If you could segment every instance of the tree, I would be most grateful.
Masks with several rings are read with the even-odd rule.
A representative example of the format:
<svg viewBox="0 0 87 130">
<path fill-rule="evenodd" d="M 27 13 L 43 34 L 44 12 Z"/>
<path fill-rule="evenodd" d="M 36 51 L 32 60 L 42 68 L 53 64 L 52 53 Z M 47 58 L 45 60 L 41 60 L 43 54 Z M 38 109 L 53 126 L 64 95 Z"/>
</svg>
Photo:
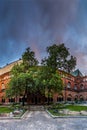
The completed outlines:
<svg viewBox="0 0 87 130">
<path fill-rule="evenodd" d="M 14 65 L 11 71 L 11 75 L 15 77 L 17 77 L 20 73 L 24 73 L 23 72 L 22 64 L 18 64 Z"/>
<path fill-rule="evenodd" d="M 47 93 L 48 99 L 48 104 L 49 106 L 50 98 L 50 94 L 56 92 L 60 93 L 61 92 L 63 88 L 63 84 L 61 78 L 58 73 L 57 71 L 53 73 L 53 71 L 50 67 L 46 66 L 44 66 L 40 69 L 38 77 L 38 84 L 37 84 L 39 87 L 40 92 L 45 95 L 45 93 Z"/>
<path fill-rule="evenodd" d="M 52 68 L 54 72 L 55 71 L 58 69 L 61 69 L 68 72 L 72 71 L 75 67 L 76 65 L 76 58 L 72 56 L 70 56 L 69 49 L 65 47 L 65 45 L 63 43 L 58 45 L 54 44 L 51 46 L 47 47 L 48 58 L 46 58 L 42 59 L 42 64 L 45 65 L 46 65 Z"/>
<path fill-rule="evenodd" d="M 35 53 L 33 51 L 32 52 L 30 48 L 27 48 L 25 52 L 23 53 L 22 57 L 23 63 L 14 65 L 14 66 L 11 71 L 12 78 L 11 79 L 9 83 L 9 86 L 6 91 L 8 97 L 9 96 L 14 96 L 16 97 L 21 95 L 19 94 L 23 95 L 23 104 L 24 106 L 25 96 L 27 96 L 30 91 L 32 93 L 36 91 L 36 89 L 34 77 L 35 74 L 34 73 L 32 70 L 34 70 L 31 68 L 35 68 L 35 67 L 38 63 L 37 59 L 35 57 Z"/>
<path fill-rule="evenodd" d="M 29 47 L 25 49 L 27 50 L 23 53 L 22 57 L 24 69 L 26 71 L 31 67 L 36 66 L 38 63 L 37 59 L 35 57 L 35 53 L 32 51 L 31 50 Z"/>
<path fill-rule="evenodd" d="M 25 97 L 26 96 L 28 95 L 28 92 L 34 92 L 35 90 L 34 85 L 35 87 L 34 82 L 32 75 L 31 75 L 27 73 L 21 73 L 16 77 L 12 77 L 12 78 L 9 83 L 8 86 L 9 84 L 9 86 L 6 91 L 7 96 L 13 97 L 14 95 L 17 99 L 18 96 L 23 95 L 23 99 L 22 97 L 23 101 L 23 105 L 24 107 Z"/>
<path fill-rule="evenodd" d="M 74 68 L 75 70 L 76 62 L 76 57 L 71 56 L 71 57 L 67 62 L 67 66 L 66 71 L 70 73 Z"/>
<path fill-rule="evenodd" d="M 24 91 L 21 85 L 21 83 L 19 77 L 18 76 L 16 77 L 12 77 L 9 83 L 8 82 L 8 86 L 6 90 L 6 96 L 11 98 L 14 97 L 17 99 L 17 97 L 21 95 L 22 93 L 23 95 L 23 91 Z"/>
</svg>

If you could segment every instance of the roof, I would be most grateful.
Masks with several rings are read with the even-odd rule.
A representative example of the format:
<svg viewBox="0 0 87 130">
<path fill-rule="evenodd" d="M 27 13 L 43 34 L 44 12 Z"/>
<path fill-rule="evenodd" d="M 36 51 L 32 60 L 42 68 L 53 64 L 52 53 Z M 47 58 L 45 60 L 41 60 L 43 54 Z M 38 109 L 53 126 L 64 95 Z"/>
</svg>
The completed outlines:
<svg viewBox="0 0 87 130">
<path fill-rule="evenodd" d="M 83 75 L 78 68 L 77 70 L 76 70 L 73 72 L 71 74 L 76 77 L 78 76 L 82 77 Z"/>
<path fill-rule="evenodd" d="M 18 60 L 18 61 L 13 62 L 7 65 L 2 68 L 0 68 L 0 75 L 4 74 L 8 72 L 10 72 L 14 65 L 22 63 L 22 60 Z"/>
</svg>

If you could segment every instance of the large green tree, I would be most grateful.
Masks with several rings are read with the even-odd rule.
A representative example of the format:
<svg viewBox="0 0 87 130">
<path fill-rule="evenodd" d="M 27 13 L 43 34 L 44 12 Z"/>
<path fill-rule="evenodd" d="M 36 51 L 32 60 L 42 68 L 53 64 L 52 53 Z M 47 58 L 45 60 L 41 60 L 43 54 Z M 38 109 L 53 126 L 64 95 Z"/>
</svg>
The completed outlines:
<svg viewBox="0 0 87 130">
<path fill-rule="evenodd" d="M 37 86 L 38 86 L 41 93 L 45 95 L 48 99 L 48 105 L 50 101 L 50 95 L 56 92 L 59 93 L 62 91 L 63 87 L 63 83 L 60 76 L 59 77 L 58 71 L 54 72 L 53 72 L 52 68 L 51 68 L 47 66 L 43 66 L 43 67 L 39 69 L 38 77 L 37 82 Z"/>
<path fill-rule="evenodd" d="M 46 48 L 48 55 L 48 57 L 43 59 L 42 60 L 42 64 L 45 65 L 46 65 L 52 68 L 54 72 L 55 71 L 58 69 L 61 69 L 65 71 L 70 72 L 75 68 L 76 64 L 76 57 L 70 55 L 69 49 L 65 47 L 65 46 L 63 43 L 58 45 L 54 44 L 51 46 L 47 47 L 47 50 Z"/>
<path fill-rule="evenodd" d="M 21 73 L 16 77 L 12 77 L 12 78 L 9 83 L 8 86 L 9 84 L 9 86 L 6 91 L 7 96 L 9 97 L 13 97 L 14 96 L 16 98 L 21 95 L 24 97 L 22 97 L 23 101 L 23 105 L 24 107 L 25 97 L 26 95 L 26 98 L 29 92 L 31 93 L 35 92 L 36 88 L 35 87 L 34 79 L 33 79 L 32 75 L 31 75 L 28 73 Z"/>
<path fill-rule="evenodd" d="M 6 96 L 10 98 L 13 97 L 17 98 L 18 96 L 22 94 L 23 90 L 23 88 L 21 86 L 20 81 L 18 77 L 12 77 L 9 83 L 8 82 L 8 86 L 6 90 Z M 19 86 L 19 84 L 20 84 L 20 85 Z"/>
<path fill-rule="evenodd" d="M 11 71 L 12 78 L 11 79 L 9 83 L 9 86 L 6 91 L 8 97 L 9 96 L 16 96 L 14 97 L 20 96 L 21 93 L 23 96 L 23 104 L 24 106 L 25 95 L 28 95 L 29 92 L 35 92 L 36 90 L 35 82 L 34 78 L 35 76 L 34 77 L 35 73 L 34 69 L 35 71 L 34 67 L 35 69 L 35 67 L 38 63 L 37 59 L 35 57 L 35 53 L 33 51 L 32 52 L 30 48 L 27 48 L 25 52 L 24 52 L 22 56 L 22 61 L 24 61 L 20 64 L 18 64 L 14 65 L 14 66 Z"/>
</svg>

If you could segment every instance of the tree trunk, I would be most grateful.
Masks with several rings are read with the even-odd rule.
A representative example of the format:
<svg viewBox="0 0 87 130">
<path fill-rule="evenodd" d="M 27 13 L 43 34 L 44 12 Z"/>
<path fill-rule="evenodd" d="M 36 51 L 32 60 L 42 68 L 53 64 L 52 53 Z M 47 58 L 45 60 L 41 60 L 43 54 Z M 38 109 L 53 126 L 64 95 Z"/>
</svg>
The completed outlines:
<svg viewBox="0 0 87 130">
<path fill-rule="evenodd" d="M 50 90 L 48 90 L 48 106 L 50 103 L 50 99 L 49 101 L 50 98 L 49 93 L 50 95 Z"/>
<path fill-rule="evenodd" d="M 16 104 L 17 102 L 17 94 L 16 96 L 15 100 L 16 98 Z"/>
<path fill-rule="evenodd" d="M 22 106 L 25 106 L 25 94 L 22 99 Z"/>
</svg>

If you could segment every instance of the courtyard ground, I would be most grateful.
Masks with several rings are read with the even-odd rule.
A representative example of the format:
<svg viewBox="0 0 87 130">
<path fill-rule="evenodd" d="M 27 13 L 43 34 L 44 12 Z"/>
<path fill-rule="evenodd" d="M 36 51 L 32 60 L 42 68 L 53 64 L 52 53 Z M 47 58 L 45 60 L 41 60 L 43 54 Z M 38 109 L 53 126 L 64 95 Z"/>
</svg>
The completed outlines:
<svg viewBox="0 0 87 130">
<path fill-rule="evenodd" d="M 21 120 L 0 120 L 0 130 L 87 130 L 87 118 L 60 118 L 54 119 L 48 115 L 45 111 L 33 111 L 29 112 L 25 118 Z"/>
</svg>

